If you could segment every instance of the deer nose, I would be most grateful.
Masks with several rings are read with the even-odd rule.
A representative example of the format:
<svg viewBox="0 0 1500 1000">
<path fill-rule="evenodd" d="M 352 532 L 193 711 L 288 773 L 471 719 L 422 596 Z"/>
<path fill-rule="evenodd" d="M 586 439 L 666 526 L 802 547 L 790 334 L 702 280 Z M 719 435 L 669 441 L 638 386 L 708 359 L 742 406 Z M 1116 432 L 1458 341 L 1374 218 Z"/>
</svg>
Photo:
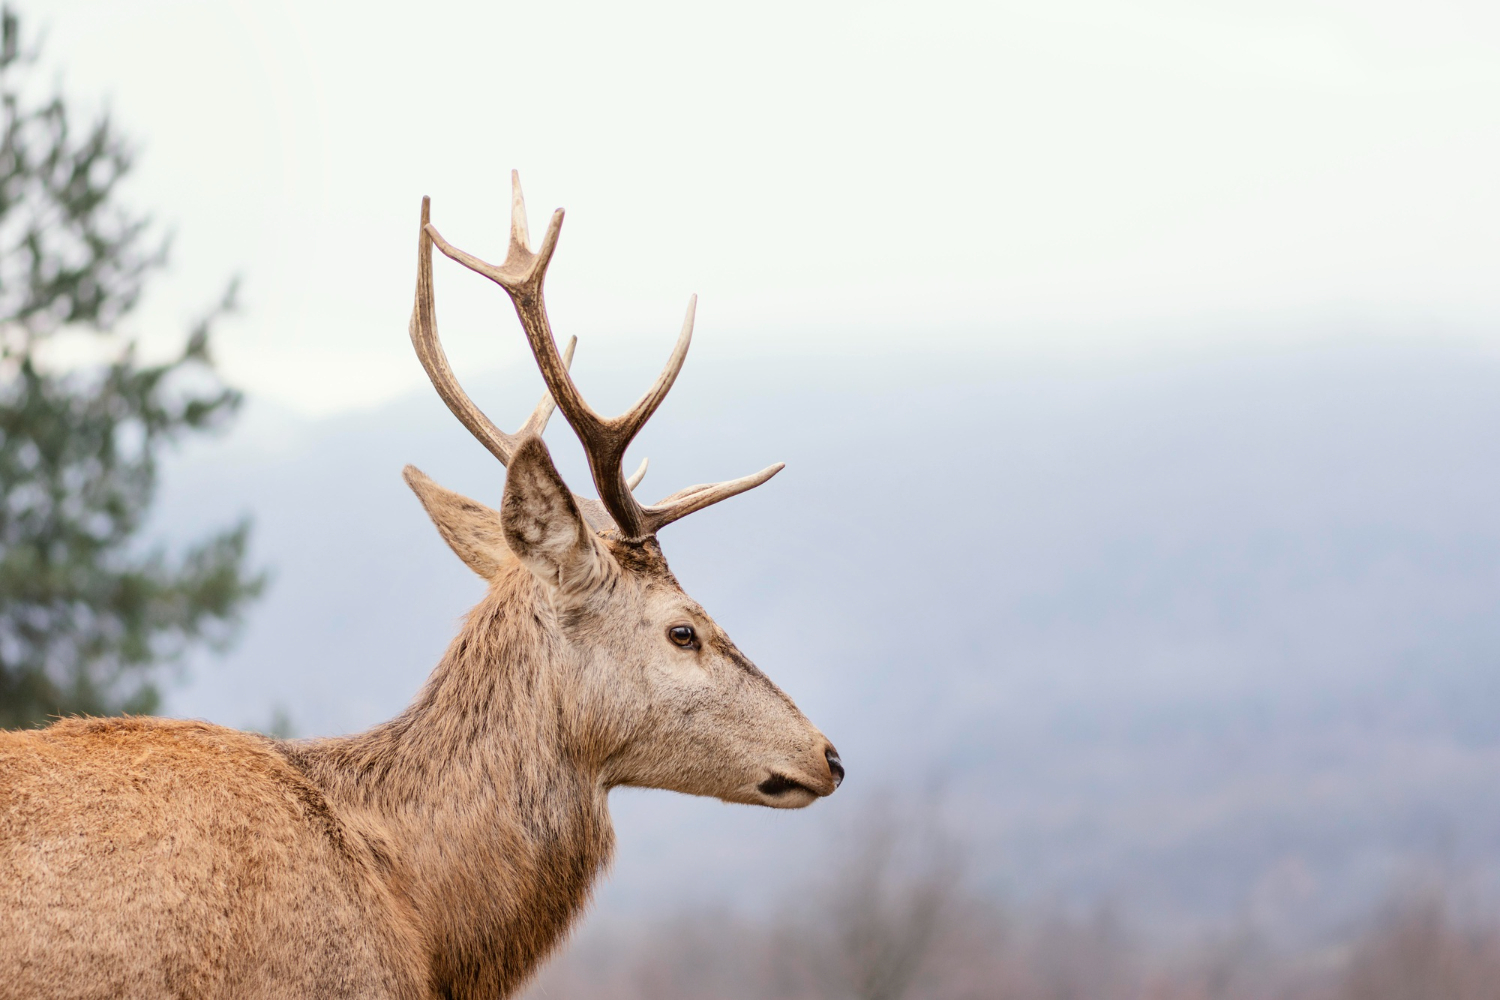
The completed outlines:
<svg viewBox="0 0 1500 1000">
<path fill-rule="evenodd" d="M 830 745 L 825 750 L 825 756 L 835 788 L 839 787 L 845 776 L 845 769 L 836 750 Z"/>
</svg>

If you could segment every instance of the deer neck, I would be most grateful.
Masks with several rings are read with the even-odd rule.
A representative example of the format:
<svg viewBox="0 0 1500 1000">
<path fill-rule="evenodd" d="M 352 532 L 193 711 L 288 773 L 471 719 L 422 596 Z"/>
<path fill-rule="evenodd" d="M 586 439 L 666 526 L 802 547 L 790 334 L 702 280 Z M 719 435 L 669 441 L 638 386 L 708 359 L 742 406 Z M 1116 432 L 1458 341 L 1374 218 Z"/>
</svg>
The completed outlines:
<svg viewBox="0 0 1500 1000">
<path fill-rule="evenodd" d="M 367 839 L 399 896 L 406 898 L 429 944 L 434 991 L 443 996 L 505 996 L 525 980 L 561 938 L 586 903 L 596 877 L 608 863 L 614 842 L 606 795 L 596 769 L 581 763 L 570 747 L 561 706 L 560 644 L 550 626 L 552 613 L 529 573 L 521 570 L 503 577 L 468 617 L 460 633 L 414 703 L 398 717 L 367 732 L 306 746 L 306 771 L 325 788 L 336 809 Z"/>
</svg>

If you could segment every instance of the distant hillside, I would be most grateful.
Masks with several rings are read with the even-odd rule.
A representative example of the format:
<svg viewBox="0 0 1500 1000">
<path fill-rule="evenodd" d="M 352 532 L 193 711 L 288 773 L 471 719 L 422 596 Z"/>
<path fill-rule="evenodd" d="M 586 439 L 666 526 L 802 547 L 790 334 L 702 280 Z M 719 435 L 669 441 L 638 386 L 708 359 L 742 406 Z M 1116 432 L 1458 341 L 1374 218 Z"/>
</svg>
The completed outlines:
<svg viewBox="0 0 1500 1000">
<path fill-rule="evenodd" d="M 682 582 L 837 743 L 851 771 L 845 792 L 799 815 L 776 815 L 646 792 L 616 796 L 622 851 L 601 905 L 619 913 L 723 896 L 762 899 L 768 866 L 792 875 L 815 863 L 824 838 L 861 792 L 943 785 L 947 812 L 974 846 L 978 878 L 1009 896 L 1122 901 L 1164 928 L 1248 916 L 1297 934 L 1337 924 L 1418 863 L 1439 859 L 1476 886 L 1500 887 L 1500 355 L 1460 345 L 1352 342 L 1323 346 L 1158 355 L 1110 364 L 969 357 L 781 362 L 695 360 L 646 435 L 649 497 L 786 460 L 789 468 L 769 486 L 665 530 L 662 541 Z M 274 570 L 274 586 L 228 661 L 198 664 L 172 708 L 235 725 L 262 724 L 280 702 L 303 734 L 355 729 L 398 711 L 417 688 L 481 586 L 445 548 L 398 476 L 405 461 L 478 499 L 498 501 L 501 472 L 435 400 L 424 395 L 370 414 L 318 423 L 256 418 L 235 441 L 185 458 L 172 472 L 161 524 L 178 531 L 240 507 L 255 514 L 258 558 Z M 514 423 L 536 398 L 531 378 L 471 386 L 501 423 Z M 598 361 L 587 390 L 623 406 L 651 374 L 637 364 L 604 371 Z M 548 436 L 580 491 L 587 482 L 560 418 Z"/>
</svg>

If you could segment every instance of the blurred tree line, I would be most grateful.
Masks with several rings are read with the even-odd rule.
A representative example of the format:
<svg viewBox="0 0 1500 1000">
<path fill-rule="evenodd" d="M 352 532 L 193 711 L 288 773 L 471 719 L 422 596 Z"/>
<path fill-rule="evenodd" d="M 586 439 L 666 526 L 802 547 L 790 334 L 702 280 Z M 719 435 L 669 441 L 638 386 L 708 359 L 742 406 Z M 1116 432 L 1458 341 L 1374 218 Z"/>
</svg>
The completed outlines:
<svg viewBox="0 0 1500 1000">
<path fill-rule="evenodd" d="M 264 582 L 246 568 L 247 521 L 202 539 L 175 558 L 141 538 L 155 492 L 159 458 L 167 444 L 225 426 L 242 399 L 216 376 L 208 347 L 214 322 L 234 307 L 234 284 L 189 332 L 179 354 L 159 364 L 140 360 L 136 337 L 122 331 L 149 279 L 166 264 L 167 239 L 154 233 L 150 218 L 121 205 L 118 189 L 132 168 L 132 148 L 105 113 L 80 130 L 59 94 L 32 100 L 27 88 L 37 71 L 36 53 L 24 44 L 19 18 L 8 6 L 0 15 L 0 96 L 4 126 L 0 138 L 0 727 L 35 725 L 66 714 L 150 713 L 159 703 L 155 671 L 196 645 L 226 642 L 242 610 Z M 47 344 L 80 332 L 103 342 L 109 361 L 70 368 L 47 364 Z"/>
</svg>

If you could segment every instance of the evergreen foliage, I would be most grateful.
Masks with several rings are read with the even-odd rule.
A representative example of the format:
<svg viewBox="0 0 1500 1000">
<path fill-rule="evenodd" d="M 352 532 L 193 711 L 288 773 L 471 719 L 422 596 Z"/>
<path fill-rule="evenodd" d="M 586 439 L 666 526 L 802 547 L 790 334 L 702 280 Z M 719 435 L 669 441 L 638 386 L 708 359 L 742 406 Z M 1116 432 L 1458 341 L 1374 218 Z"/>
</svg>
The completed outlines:
<svg viewBox="0 0 1500 1000">
<path fill-rule="evenodd" d="M 150 219 L 120 206 L 117 188 L 132 168 L 131 149 L 105 114 L 79 134 L 61 97 L 28 104 L 25 83 L 37 60 L 23 48 L 18 17 L 8 8 L 0 16 L 0 326 L 0 726 L 34 725 L 65 714 L 149 713 L 158 705 L 157 672 L 196 645 L 227 642 L 242 609 L 264 582 L 245 567 L 248 526 L 245 522 L 204 539 L 176 558 L 144 545 L 140 534 L 156 490 L 159 454 L 169 443 L 225 425 L 242 399 L 215 376 L 208 349 L 213 322 L 234 306 L 234 286 L 192 330 L 180 355 L 162 364 L 140 362 L 135 341 L 117 330 L 138 302 L 147 279 L 165 263 L 167 241 L 152 236 Z M 102 365 L 52 371 L 40 349 L 61 332 L 80 330 L 107 340 L 113 359 Z"/>
</svg>

